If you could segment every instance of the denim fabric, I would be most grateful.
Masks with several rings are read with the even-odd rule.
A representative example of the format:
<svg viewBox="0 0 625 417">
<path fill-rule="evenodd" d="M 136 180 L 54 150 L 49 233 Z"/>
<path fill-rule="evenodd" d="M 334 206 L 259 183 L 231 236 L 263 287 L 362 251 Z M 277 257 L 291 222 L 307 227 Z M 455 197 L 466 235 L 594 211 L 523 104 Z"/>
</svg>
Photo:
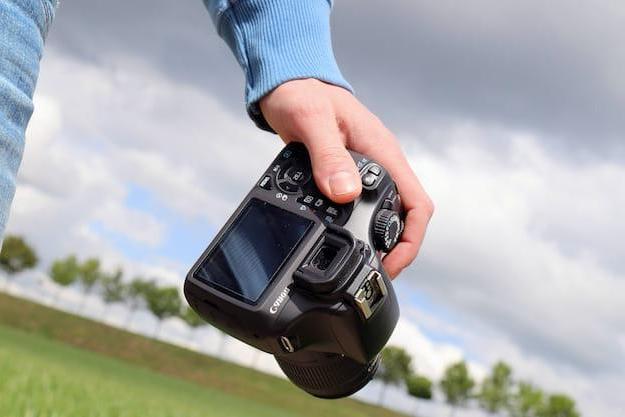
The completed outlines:
<svg viewBox="0 0 625 417">
<path fill-rule="evenodd" d="M 39 70 L 39 64 L 46 34 L 53 17 L 56 0 L 0 0 L 0 237 L 3 234 L 12 200 L 14 195 L 16 174 L 22 158 L 25 130 L 33 110 L 32 98 Z"/>
</svg>

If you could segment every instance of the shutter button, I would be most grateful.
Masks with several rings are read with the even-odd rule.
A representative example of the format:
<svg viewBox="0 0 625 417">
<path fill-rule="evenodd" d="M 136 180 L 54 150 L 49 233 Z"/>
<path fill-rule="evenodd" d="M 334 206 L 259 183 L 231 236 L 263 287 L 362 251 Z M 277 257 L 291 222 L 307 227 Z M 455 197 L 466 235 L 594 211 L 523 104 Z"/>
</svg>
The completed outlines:
<svg viewBox="0 0 625 417">
<path fill-rule="evenodd" d="M 377 176 L 372 173 L 368 173 L 363 176 L 362 181 L 363 185 L 369 187 L 375 184 L 376 180 L 377 180 Z"/>
</svg>

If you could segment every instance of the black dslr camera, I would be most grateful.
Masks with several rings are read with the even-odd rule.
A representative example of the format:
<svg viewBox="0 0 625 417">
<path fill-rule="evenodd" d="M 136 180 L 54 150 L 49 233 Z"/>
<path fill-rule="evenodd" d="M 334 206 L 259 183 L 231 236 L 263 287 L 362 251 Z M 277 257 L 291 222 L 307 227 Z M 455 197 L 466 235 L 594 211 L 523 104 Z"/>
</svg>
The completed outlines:
<svg viewBox="0 0 625 417">
<path fill-rule="evenodd" d="M 353 394 L 370 381 L 379 365 L 379 354 L 395 327 L 399 313 L 396 296 L 380 261 L 380 252 L 389 252 L 398 240 L 403 228 L 401 204 L 394 182 L 382 166 L 362 155 L 350 152 L 361 174 L 363 192 L 356 201 L 343 205 L 334 204 L 320 193 L 314 183 L 309 157 L 304 146 L 298 143 L 291 143 L 283 149 L 189 272 L 184 285 L 185 296 L 192 308 L 202 317 L 216 327 L 246 343 L 274 355 L 280 367 L 293 383 L 315 397 L 338 398 Z"/>
</svg>

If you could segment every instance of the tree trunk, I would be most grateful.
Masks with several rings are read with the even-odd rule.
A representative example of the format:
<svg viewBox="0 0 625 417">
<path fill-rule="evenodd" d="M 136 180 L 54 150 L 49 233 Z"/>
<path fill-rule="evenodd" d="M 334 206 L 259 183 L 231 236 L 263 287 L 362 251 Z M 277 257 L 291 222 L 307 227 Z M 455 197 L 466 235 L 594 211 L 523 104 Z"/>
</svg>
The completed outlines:
<svg viewBox="0 0 625 417">
<path fill-rule="evenodd" d="M 220 331 L 222 338 L 220 344 L 218 348 L 217 355 L 220 358 L 224 358 L 224 353 L 225 347 L 227 340 L 227 334 L 221 331 Z"/>
<path fill-rule="evenodd" d="M 105 304 L 104 309 L 102 313 L 102 319 L 103 319 L 105 323 L 109 323 L 108 319 L 107 321 L 107 316 L 110 305 L 111 304 L 105 301 Z"/>
<path fill-rule="evenodd" d="M 87 298 L 90 292 L 90 288 L 86 289 L 85 289 L 83 293 L 83 298 L 81 303 L 78 308 L 76 312 L 79 314 L 83 313 L 85 308 L 86 308 L 86 304 Z"/>
<path fill-rule="evenodd" d="M 60 296 L 61 292 L 64 288 L 64 287 L 58 284 L 56 284 L 58 288 L 57 289 L 53 298 L 52 304 L 56 306 L 58 308 L 60 308 L 59 302 L 60 300 Z"/>
<path fill-rule="evenodd" d="M 3 293 L 4 292 L 10 295 L 9 286 L 11 282 L 10 278 L 8 274 L 6 274 L 5 277 L 5 281 L 3 289 Z"/>
<path fill-rule="evenodd" d="M 123 327 L 128 331 L 130 330 L 130 325 L 131 325 L 134 314 L 137 308 L 137 307 L 133 305 L 129 309 L 129 313 L 126 319 L 126 321 Z"/>
<path fill-rule="evenodd" d="M 250 367 L 253 369 L 257 369 L 258 362 L 261 356 L 262 352 L 261 350 L 257 349 L 256 349 L 254 353 Z"/>
<path fill-rule="evenodd" d="M 159 318 L 158 324 L 157 324 L 154 335 L 153 336 L 154 339 L 158 339 L 162 326 L 164 320 Z"/>
<path fill-rule="evenodd" d="M 187 336 L 187 340 L 190 345 L 192 343 L 194 338 L 193 337 L 195 334 L 195 328 L 191 326 L 189 326 L 189 331 Z"/>
<path fill-rule="evenodd" d="M 388 384 L 383 382 L 383 385 L 381 390 L 380 391 L 380 395 L 378 400 L 378 404 L 379 406 L 383 406 L 383 404 L 385 397 L 386 392 L 388 385 Z"/>
</svg>

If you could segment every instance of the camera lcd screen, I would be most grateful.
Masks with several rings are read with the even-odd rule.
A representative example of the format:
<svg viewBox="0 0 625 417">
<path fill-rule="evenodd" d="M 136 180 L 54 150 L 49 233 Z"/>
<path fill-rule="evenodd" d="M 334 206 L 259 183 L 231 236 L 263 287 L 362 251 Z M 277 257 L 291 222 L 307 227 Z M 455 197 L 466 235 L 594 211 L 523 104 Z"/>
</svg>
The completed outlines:
<svg viewBox="0 0 625 417">
<path fill-rule="evenodd" d="M 205 259 L 195 273 L 195 277 L 250 303 L 256 302 L 270 283 L 282 265 L 304 237 L 312 225 L 312 221 L 257 199 L 252 199 Z"/>
</svg>

